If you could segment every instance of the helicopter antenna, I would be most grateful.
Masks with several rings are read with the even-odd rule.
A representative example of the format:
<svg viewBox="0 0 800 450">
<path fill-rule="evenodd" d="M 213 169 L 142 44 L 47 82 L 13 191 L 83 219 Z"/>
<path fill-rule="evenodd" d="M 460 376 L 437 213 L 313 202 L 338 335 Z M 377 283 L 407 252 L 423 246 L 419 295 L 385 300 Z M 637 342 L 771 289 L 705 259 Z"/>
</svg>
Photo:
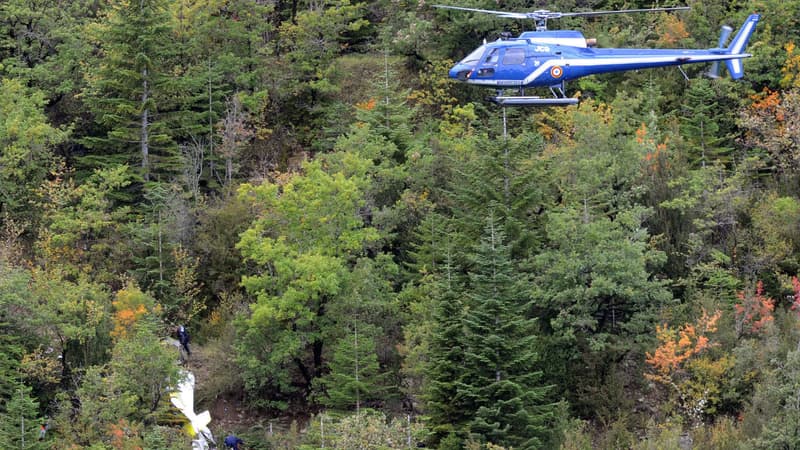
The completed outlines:
<svg viewBox="0 0 800 450">
<path fill-rule="evenodd" d="M 499 11 L 444 5 L 432 5 L 433 7 L 447 9 L 468 11 L 494 15 L 501 18 L 522 19 L 530 19 L 535 21 L 536 31 L 547 31 L 547 19 L 556 19 L 564 17 L 594 16 L 614 14 L 636 13 L 643 12 L 661 12 L 685 10 L 689 10 L 691 7 L 677 7 L 657 8 L 614 10 L 606 10 L 582 12 L 558 12 L 546 10 L 538 10 L 530 12 L 521 12 Z"/>
</svg>

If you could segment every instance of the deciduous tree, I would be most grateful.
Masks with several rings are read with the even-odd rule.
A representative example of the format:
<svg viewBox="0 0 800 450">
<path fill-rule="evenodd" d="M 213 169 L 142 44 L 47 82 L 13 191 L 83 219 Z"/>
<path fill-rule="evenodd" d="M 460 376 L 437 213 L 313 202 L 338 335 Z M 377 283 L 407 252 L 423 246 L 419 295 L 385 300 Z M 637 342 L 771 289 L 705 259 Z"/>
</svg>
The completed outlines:
<svg viewBox="0 0 800 450">
<path fill-rule="evenodd" d="M 267 183 L 258 186 L 246 185 L 239 191 L 242 197 L 251 199 L 260 210 L 258 217 L 242 235 L 237 246 L 245 257 L 261 268 L 261 273 L 244 277 L 242 285 L 258 299 L 252 307 L 252 314 L 243 325 L 243 338 L 238 344 L 238 356 L 248 388 L 255 392 L 265 388 L 276 389 L 277 393 L 267 402 L 272 406 L 282 406 L 277 400 L 298 390 L 305 397 L 311 393 L 313 381 L 321 375 L 323 370 L 324 331 L 328 326 L 328 305 L 341 294 L 352 261 L 379 237 L 376 230 L 365 226 L 358 212 L 364 201 L 359 179 L 338 173 L 327 174 L 318 161 L 305 166 L 305 173 L 289 178 L 285 184 Z"/>
</svg>

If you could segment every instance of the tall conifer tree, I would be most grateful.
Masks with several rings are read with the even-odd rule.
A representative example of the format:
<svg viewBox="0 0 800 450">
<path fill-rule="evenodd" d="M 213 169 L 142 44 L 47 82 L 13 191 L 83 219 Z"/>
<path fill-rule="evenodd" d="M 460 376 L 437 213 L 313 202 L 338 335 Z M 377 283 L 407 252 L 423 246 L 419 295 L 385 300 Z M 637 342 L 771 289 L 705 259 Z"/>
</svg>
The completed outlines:
<svg viewBox="0 0 800 450">
<path fill-rule="evenodd" d="M 514 266 L 502 226 L 491 215 L 487 221 L 483 237 L 471 256 L 474 268 L 469 275 L 469 288 L 465 299 L 468 303 L 464 321 L 465 342 L 463 375 L 460 379 L 460 394 L 469 402 L 474 415 L 469 425 L 471 432 L 492 443 L 519 448 L 540 448 L 546 435 L 545 424 L 553 413 L 553 405 L 547 402 L 548 388 L 540 382 L 542 372 L 537 370 L 536 335 L 535 320 L 524 314 L 529 305 L 523 290 L 524 278 Z"/>
<path fill-rule="evenodd" d="M 144 180 L 157 179 L 160 175 L 174 172 L 178 163 L 176 145 L 172 140 L 162 112 L 166 109 L 165 88 L 169 81 L 168 64 L 170 48 L 173 44 L 170 27 L 171 20 L 164 0 L 141 0 L 132 2 L 117 0 L 113 4 L 106 19 L 96 30 L 101 52 L 98 68 L 92 73 L 86 94 L 86 101 L 101 128 L 95 136 L 85 138 L 84 143 L 93 150 L 82 162 L 92 167 L 125 163 L 140 167 Z"/>
<path fill-rule="evenodd" d="M 464 359 L 464 341 L 462 325 L 463 305 L 458 292 L 458 286 L 453 279 L 452 267 L 446 262 L 443 279 L 438 282 L 435 291 L 433 322 L 434 331 L 430 339 L 428 356 L 429 361 L 425 369 L 426 381 L 424 395 L 426 402 L 425 412 L 432 432 L 431 443 L 435 445 L 449 435 L 461 434 L 471 416 L 463 403 L 458 391 L 458 381 L 462 374 Z"/>
<path fill-rule="evenodd" d="M 542 446 L 547 434 L 545 424 L 553 413 L 553 406 L 546 400 L 549 388 L 540 383 L 541 372 L 537 370 L 536 335 L 535 321 L 524 314 L 529 305 L 524 295 L 523 278 L 514 266 L 511 251 L 502 228 L 494 217 L 490 215 L 480 242 L 468 256 L 472 266 L 467 280 L 457 290 L 447 284 L 436 311 L 437 326 L 431 341 L 431 362 L 428 368 L 427 404 L 429 421 L 437 441 L 452 433 L 463 439 L 469 435 L 480 440 L 517 448 L 537 448 Z"/>
<path fill-rule="evenodd" d="M 40 424 L 38 413 L 38 403 L 32 396 L 32 390 L 29 386 L 19 383 L 14 395 L 5 403 L 4 410 L 0 411 L 0 447 L 7 449 L 38 450 L 47 448 L 46 444 L 37 440 Z"/>
</svg>

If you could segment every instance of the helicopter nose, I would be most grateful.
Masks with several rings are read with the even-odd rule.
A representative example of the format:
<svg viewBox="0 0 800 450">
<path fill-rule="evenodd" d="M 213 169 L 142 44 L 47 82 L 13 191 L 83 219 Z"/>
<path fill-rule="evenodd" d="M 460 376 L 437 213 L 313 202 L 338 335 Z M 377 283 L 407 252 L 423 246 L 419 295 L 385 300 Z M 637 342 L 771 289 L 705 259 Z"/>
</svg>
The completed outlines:
<svg viewBox="0 0 800 450">
<path fill-rule="evenodd" d="M 451 68 L 449 72 L 449 77 L 456 80 L 461 81 L 466 81 L 472 71 L 472 67 L 467 65 L 462 64 L 458 64 Z"/>
</svg>

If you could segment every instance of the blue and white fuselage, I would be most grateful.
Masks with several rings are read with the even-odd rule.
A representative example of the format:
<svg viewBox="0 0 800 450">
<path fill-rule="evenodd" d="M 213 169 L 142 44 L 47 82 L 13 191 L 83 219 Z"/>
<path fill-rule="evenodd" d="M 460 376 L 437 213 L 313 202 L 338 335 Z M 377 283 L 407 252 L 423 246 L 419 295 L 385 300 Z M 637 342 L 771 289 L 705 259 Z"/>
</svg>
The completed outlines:
<svg viewBox="0 0 800 450">
<path fill-rule="evenodd" d="M 504 89 L 563 86 L 564 82 L 595 74 L 706 62 L 725 61 L 730 74 L 735 80 L 743 76 L 741 60 L 752 55 L 743 52 L 760 18 L 757 13 L 749 16 L 729 45 L 725 48 L 697 49 L 607 49 L 593 48 L 579 31 L 550 31 L 526 32 L 517 37 L 484 44 L 454 66 L 448 74 L 451 78 L 467 83 Z"/>
</svg>

